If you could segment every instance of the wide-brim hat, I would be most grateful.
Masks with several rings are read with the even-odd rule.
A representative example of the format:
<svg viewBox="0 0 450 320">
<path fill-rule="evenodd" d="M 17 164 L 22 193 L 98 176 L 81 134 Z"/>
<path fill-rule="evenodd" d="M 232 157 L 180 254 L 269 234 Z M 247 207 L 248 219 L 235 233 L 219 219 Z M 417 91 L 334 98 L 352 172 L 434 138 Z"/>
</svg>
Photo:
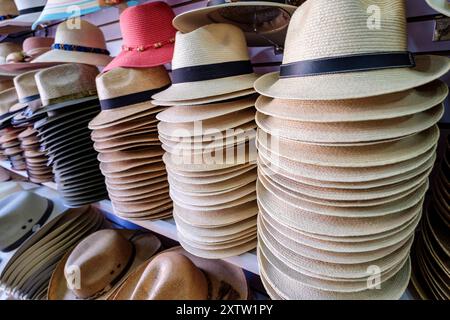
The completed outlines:
<svg viewBox="0 0 450 320">
<path fill-rule="evenodd" d="M 226 298 L 236 300 L 247 300 L 250 296 L 247 281 L 243 270 L 240 268 L 222 260 L 210 260 L 197 257 L 187 252 L 180 247 L 175 247 L 164 251 L 161 253 L 169 252 L 173 252 L 181 254 L 185 256 L 198 268 L 203 271 L 208 280 L 209 298 L 212 300 L 218 300 Z M 127 281 L 118 290 L 114 296 L 110 297 L 115 300 L 120 300 L 128 298 L 134 288 L 138 285 L 139 277 L 147 265 L 148 264 L 144 264 L 128 277 Z M 233 292 L 228 292 L 231 288 Z"/>
<path fill-rule="evenodd" d="M 147 233 L 138 234 L 139 232 L 128 230 L 116 230 L 134 245 L 135 251 L 132 262 L 129 262 L 129 266 L 127 270 L 115 284 L 100 296 L 94 299 L 107 299 L 109 295 L 113 294 L 116 290 L 127 278 L 131 273 L 143 263 L 154 255 L 161 248 L 161 242 L 154 235 Z M 75 295 L 73 291 L 68 288 L 64 271 L 66 263 L 72 251 L 69 251 L 58 263 L 53 273 L 49 283 L 48 292 L 47 296 L 49 300 L 78 300 L 79 298 Z"/>
<path fill-rule="evenodd" d="M 47 1 L 45 0 L 29 1 L 31 0 L 19 0 L 15 1 L 19 14 L 17 17 L 0 22 L 0 30 L 8 29 L 9 33 L 13 33 L 24 30 L 29 30 L 32 24 L 37 20 L 41 13 Z"/>
<path fill-rule="evenodd" d="M 223 0 L 215 1 L 208 1 L 208 6 L 183 12 L 175 17 L 173 21 L 174 27 L 184 33 L 190 32 L 200 27 L 213 23 L 228 23 L 236 26 L 242 28 L 245 34 L 248 45 L 252 47 L 259 46 L 269 46 L 273 45 L 282 46 L 284 43 L 289 22 L 291 16 L 297 7 L 283 2 L 273 1 L 227 1 Z M 265 25 L 266 30 L 253 31 L 255 15 L 257 28 L 261 25 Z"/>
<path fill-rule="evenodd" d="M 446 0 L 426 0 L 427 4 L 432 8 L 438 12 L 443 14 L 447 16 L 450 16 L 450 5 L 448 1 Z"/>
<path fill-rule="evenodd" d="M 450 61 L 447 57 L 427 55 L 413 57 L 407 50 L 407 41 L 405 11 L 404 1 L 397 0 L 393 3 L 380 5 L 382 29 L 375 27 L 367 28 L 367 11 L 369 4 L 362 2 L 333 1 L 332 6 L 327 0 L 306 1 L 293 15 L 288 31 L 282 65 L 280 71 L 264 75 L 255 82 L 255 88 L 260 94 L 274 98 L 308 100 L 332 100 L 362 98 L 398 92 L 426 84 L 443 76 L 450 70 Z M 316 34 L 320 34 L 319 41 Z"/>
</svg>

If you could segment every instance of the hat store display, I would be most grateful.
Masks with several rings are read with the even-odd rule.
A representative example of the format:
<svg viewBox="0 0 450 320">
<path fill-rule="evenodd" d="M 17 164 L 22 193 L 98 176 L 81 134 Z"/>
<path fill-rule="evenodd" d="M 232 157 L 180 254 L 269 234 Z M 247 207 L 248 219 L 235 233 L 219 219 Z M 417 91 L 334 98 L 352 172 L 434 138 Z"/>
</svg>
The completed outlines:
<svg viewBox="0 0 450 320">
<path fill-rule="evenodd" d="M 428 300 L 450 300 L 450 290 L 448 285 L 450 281 L 450 266 L 449 262 L 450 252 L 450 241 L 449 237 L 450 223 L 450 211 L 449 207 L 450 199 L 449 192 L 450 168 L 449 164 L 450 154 L 450 135 L 445 138 L 446 146 L 443 159 L 438 167 L 432 180 L 430 202 L 426 208 L 424 214 L 412 252 L 412 262 L 413 264 L 411 281 L 413 286 L 421 299 Z"/>
<path fill-rule="evenodd" d="M 211 24 L 186 34 L 177 33 L 172 68 L 172 85 L 167 89 L 153 96 L 155 105 L 174 105 L 156 116 L 160 120 L 158 131 L 165 153 L 163 157 L 167 169 L 174 214 L 180 243 L 187 251 L 200 257 L 213 259 L 237 255 L 253 249 L 256 245 L 256 216 L 257 212 L 255 182 L 256 177 L 255 154 L 254 107 L 255 99 L 252 88 L 254 81 L 257 77 L 253 72 L 247 51 L 244 34 L 239 28 L 228 24 Z"/>
<path fill-rule="evenodd" d="M 53 179 L 52 167 L 48 163 L 48 158 L 45 152 L 41 150 L 41 144 L 39 140 L 38 133 L 34 127 L 34 123 L 42 119 L 44 114 L 28 117 L 26 115 L 38 111 L 42 106 L 39 93 L 35 79 L 36 71 L 30 71 L 14 78 L 14 82 L 22 112 L 18 113 L 12 120 L 12 124 L 18 128 L 25 128 L 18 136 L 25 160 L 28 177 L 31 182 L 38 183 L 51 182 Z"/>
<path fill-rule="evenodd" d="M 104 178 L 101 174 L 94 145 L 90 137 L 91 132 L 88 128 L 88 123 L 99 113 L 100 108 L 96 90 L 95 81 L 98 71 L 96 67 L 83 64 L 64 64 L 39 71 L 35 76 L 35 79 L 43 107 L 31 115 L 46 113 L 46 117 L 34 123 L 34 128 L 38 133 L 39 141 L 49 159 L 47 164 L 52 166 L 57 186 L 65 204 L 71 207 L 81 206 L 105 199 L 107 195 Z"/>
<path fill-rule="evenodd" d="M 406 49 L 405 9 L 403 0 L 380 3 L 382 30 L 372 31 L 366 29 L 366 6 L 363 2 L 342 0 L 336 1 L 315 0 L 306 2 L 294 13 L 287 34 L 283 63 L 279 72 L 264 75 L 255 82 L 255 88 L 262 96 L 257 100 L 258 194 L 259 215 L 258 228 L 258 259 L 262 281 L 272 299 L 400 299 L 408 284 L 411 271 L 409 253 L 414 237 L 414 230 L 420 220 L 429 175 L 433 166 L 439 133 L 436 124 L 444 114 L 442 104 L 448 93 L 447 86 L 436 80 L 450 70 L 450 58 L 434 56 L 412 56 Z M 371 266 L 376 266 L 378 279 L 371 282 Z"/>
</svg>

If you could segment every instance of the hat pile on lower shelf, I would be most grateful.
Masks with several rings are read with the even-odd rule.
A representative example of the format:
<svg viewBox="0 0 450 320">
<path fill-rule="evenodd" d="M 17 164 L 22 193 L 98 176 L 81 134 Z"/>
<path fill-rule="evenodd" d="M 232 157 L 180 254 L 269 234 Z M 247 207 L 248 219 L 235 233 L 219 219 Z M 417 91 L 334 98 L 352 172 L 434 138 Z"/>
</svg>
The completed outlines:
<svg viewBox="0 0 450 320">
<path fill-rule="evenodd" d="M 150 102 L 151 95 L 167 87 L 170 83 L 170 79 L 164 67 L 159 67 L 135 69 L 131 68 L 117 68 L 103 74 L 97 78 L 97 87 L 102 109 L 101 113 L 90 122 L 89 127 L 93 130 L 91 139 L 95 142 L 94 147 L 99 153 L 100 168 L 106 179 L 107 190 L 115 213 L 121 217 L 133 219 L 161 219 L 171 217 L 172 213 L 172 202 L 170 198 L 166 172 L 162 157 L 163 153 L 157 132 L 157 123 L 156 114 L 166 108 L 157 107 Z"/>
<path fill-rule="evenodd" d="M 450 190 L 450 167 L 449 163 L 450 155 L 450 134 L 446 140 L 446 149 L 443 161 L 436 171 L 431 188 L 431 193 L 430 202 L 426 209 L 421 223 L 421 227 L 416 238 L 412 252 L 413 273 L 412 274 L 412 283 L 420 297 L 423 299 L 450 300 L 450 290 L 448 285 L 450 281 L 450 198 L 449 194 Z"/>
<path fill-rule="evenodd" d="M 241 30 L 233 26 L 224 24 L 215 24 L 203 27 L 187 34 L 177 34 L 173 64 L 173 83 L 171 87 L 153 96 L 157 105 L 171 105 L 168 109 L 158 114 L 157 118 L 161 121 L 158 126 L 159 137 L 166 152 L 163 157 L 167 169 L 171 196 L 174 208 L 173 212 L 181 245 L 190 253 L 205 258 L 221 258 L 238 255 L 256 247 L 256 218 L 257 212 L 255 182 L 256 178 L 256 161 L 254 110 L 255 98 L 251 89 L 256 76 L 253 72 L 248 57 L 244 36 Z M 242 64 L 246 67 L 238 72 L 224 66 L 231 64 Z"/>
<path fill-rule="evenodd" d="M 76 207 L 99 201 L 107 198 L 107 193 L 104 178 L 100 170 L 96 152 L 90 136 L 91 132 L 88 128 L 88 124 L 100 111 L 99 102 L 96 95 L 95 78 L 98 73 L 97 67 L 80 64 L 66 64 L 43 70 L 37 73 L 35 77 L 44 107 L 36 113 L 48 113 L 45 118 L 35 123 L 34 127 L 38 132 L 39 139 L 49 159 L 48 164 L 52 166 L 58 190 L 67 206 Z"/>
</svg>

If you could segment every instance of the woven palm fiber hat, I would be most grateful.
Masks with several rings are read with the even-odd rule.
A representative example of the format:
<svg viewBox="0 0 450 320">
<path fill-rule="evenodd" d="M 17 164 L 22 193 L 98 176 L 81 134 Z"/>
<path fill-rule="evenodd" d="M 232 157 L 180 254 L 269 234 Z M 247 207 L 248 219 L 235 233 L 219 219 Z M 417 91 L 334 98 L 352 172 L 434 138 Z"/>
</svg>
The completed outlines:
<svg viewBox="0 0 450 320">
<path fill-rule="evenodd" d="M 150 103 L 152 95 L 166 88 L 170 83 L 170 79 L 167 72 L 163 66 L 149 68 L 117 68 L 101 75 L 97 77 L 96 82 L 102 112 L 90 122 L 90 128 L 95 130 L 99 126 L 107 124 L 114 124 L 120 120 L 124 120 L 130 117 L 157 107 Z"/>
<path fill-rule="evenodd" d="M 1 0 L 0 3 L 0 20 L 3 21 L 9 20 L 17 16 L 18 15 L 18 11 L 16 6 L 13 0 Z"/>
<path fill-rule="evenodd" d="M 70 252 L 61 260 L 52 275 L 49 285 L 48 300 L 104 299 L 113 293 L 127 277 L 133 271 L 157 252 L 161 246 L 160 240 L 150 233 L 143 233 L 138 231 L 106 229 L 94 233 L 84 239 Z M 73 286 L 74 282 L 79 275 L 79 286 Z M 98 272 L 97 268 L 100 263 L 102 267 L 102 272 Z"/>
<path fill-rule="evenodd" d="M 120 26 L 123 37 L 122 51 L 107 65 L 103 71 L 106 72 L 118 67 L 135 68 L 144 68 L 160 66 L 167 63 L 171 62 L 173 56 L 175 36 L 176 31 L 172 24 L 172 20 L 175 15 L 170 6 L 163 2 L 158 1 L 130 7 L 123 11 L 120 17 Z"/>
<path fill-rule="evenodd" d="M 37 293 L 47 288 L 53 271 L 56 267 L 59 260 L 80 241 L 87 236 L 102 227 L 105 222 L 104 218 L 101 214 L 89 207 L 72 210 L 68 210 L 61 215 L 52 220 L 24 243 L 14 255 L 3 271 L 1 276 L 1 281 L 5 291 L 20 299 L 34 299 Z"/>
<path fill-rule="evenodd" d="M 12 106 L 14 106 L 18 101 L 18 99 L 16 91 L 14 87 L 7 89 L 0 92 L 0 122 L 6 121 L 5 119 L 9 118 L 12 116 L 9 112 Z"/>
<path fill-rule="evenodd" d="M 4 27 L 8 26 L 27 27 L 31 27 L 32 23 L 38 18 L 48 0 L 14 0 L 18 13 L 18 15 L 12 19 L 5 20 L 0 23 L 0 31 Z"/>
<path fill-rule="evenodd" d="M 255 82 L 255 89 L 264 96 L 283 99 L 318 100 L 336 100 L 368 97 L 402 91 L 423 85 L 439 78 L 450 70 L 450 60 L 446 57 L 425 55 L 415 57 L 407 51 L 407 39 L 405 9 L 405 3 L 401 0 L 390 1 L 384 0 L 379 2 L 381 29 L 374 26 L 368 27 L 371 16 L 367 8 L 374 3 L 367 1 L 354 1 L 340 0 L 331 2 L 324 0 L 305 2 L 293 15 L 287 33 L 283 63 L 279 72 L 270 73 L 263 76 Z M 316 40 L 319 33 L 320 39 Z"/>
<path fill-rule="evenodd" d="M 426 0 L 427 4 L 432 8 L 438 12 L 443 14 L 447 16 L 450 16 L 450 3 L 446 0 Z"/>
<path fill-rule="evenodd" d="M 0 43 L 0 66 L 7 63 L 6 57 L 7 58 L 9 54 L 22 51 L 22 46 L 18 44 L 10 42 L 4 42 Z M 2 70 L 0 68 L 0 80 L 3 79 L 11 79 L 17 74 L 15 73 L 10 71 Z"/>
<path fill-rule="evenodd" d="M 221 260 L 211 260 L 199 258 L 188 253 L 180 247 L 174 247 L 159 254 L 142 265 L 135 271 L 119 289 L 112 299 L 117 300 L 169 300 L 173 299 L 188 300 L 247 300 L 249 296 L 249 291 L 245 275 L 242 269 Z"/>
<path fill-rule="evenodd" d="M 234 0 L 230 1 L 222 0 L 209 0 L 206 7 L 191 10 L 176 16 L 173 22 L 174 26 L 179 30 L 184 33 L 190 32 L 200 27 L 213 23 L 227 23 L 232 24 L 240 28 L 244 31 L 249 46 L 269 46 L 271 45 L 282 46 L 285 40 L 287 29 L 292 13 L 296 10 L 296 6 L 290 4 L 290 1 L 244 1 Z"/>
<path fill-rule="evenodd" d="M 96 66 L 105 66 L 113 59 L 109 56 L 109 52 L 106 48 L 106 42 L 102 31 L 96 26 L 82 19 L 70 19 L 59 24 L 56 31 L 55 38 L 55 42 L 52 46 L 52 50 L 47 52 L 33 60 L 32 63 L 54 62 L 65 63 L 79 63 Z"/>
<path fill-rule="evenodd" d="M 4 91 L 5 90 L 13 87 L 14 85 L 13 81 L 11 79 L 1 80 L 0 78 L 0 92 Z"/>
<path fill-rule="evenodd" d="M 178 32 L 176 36 L 174 56 L 172 63 L 172 86 L 166 90 L 154 95 L 152 99 L 166 101 L 179 101 L 197 99 L 225 94 L 252 88 L 257 77 L 253 72 L 244 35 L 240 29 L 234 26 L 220 23 L 205 26 L 186 34 Z"/>
</svg>

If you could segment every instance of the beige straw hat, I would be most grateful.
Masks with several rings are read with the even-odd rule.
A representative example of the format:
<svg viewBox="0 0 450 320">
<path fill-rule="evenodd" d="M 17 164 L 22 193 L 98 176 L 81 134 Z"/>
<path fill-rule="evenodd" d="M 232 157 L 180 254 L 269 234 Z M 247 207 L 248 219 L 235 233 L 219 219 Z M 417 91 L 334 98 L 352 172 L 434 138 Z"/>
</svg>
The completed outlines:
<svg viewBox="0 0 450 320">
<path fill-rule="evenodd" d="M 154 95 L 152 99 L 166 101 L 179 101 L 197 99 L 225 94 L 252 88 L 257 77 L 254 73 L 249 59 L 247 47 L 243 32 L 235 26 L 220 23 L 205 26 L 185 34 L 178 32 L 176 36 L 174 56 L 172 62 L 172 86 L 166 90 Z"/>
<path fill-rule="evenodd" d="M 403 0 L 383 1 L 377 4 L 380 11 L 380 27 L 371 24 L 368 8 L 372 3 L 365 1 L 352 1 L 340 0 L 334 1 L 318 0 L 305 2 L 293 15 L 287 33 L 283 63 L 279 72 L 270 73 L 263 76 L 255 82 L 255 87 L 258 92 L 266 96 L 283 99 L 318 100 L 333 100 L 369 97 L 402 91 L 423 85 L 439 78 L 450 70 L 450 59 L 442 56 L 421 55 L 415 57 L 407 51 L 407 39 L 405 11 L 405 4 Z"/>
<path fill-rule="evenodd" d="M 450 16 L 450 3 L 446 0 L 426 0 L 427 4 L 432 8 L 437 11 L 447 16 Z"/>
<path fill-rule="evenodd" d="M 82 19 L 70 19 L 59 24 L 56 30 L 55 38 L 55 42 L 52 46 L 52 50 L 45 53 L 32 61 L 32 63 L 51 62 L 76 63 L 98 66 L 105 66 L 111 62 L 112 58 L 106 48 L 106 44 L 104 36 L 100 28 Z"/>
</svg>

